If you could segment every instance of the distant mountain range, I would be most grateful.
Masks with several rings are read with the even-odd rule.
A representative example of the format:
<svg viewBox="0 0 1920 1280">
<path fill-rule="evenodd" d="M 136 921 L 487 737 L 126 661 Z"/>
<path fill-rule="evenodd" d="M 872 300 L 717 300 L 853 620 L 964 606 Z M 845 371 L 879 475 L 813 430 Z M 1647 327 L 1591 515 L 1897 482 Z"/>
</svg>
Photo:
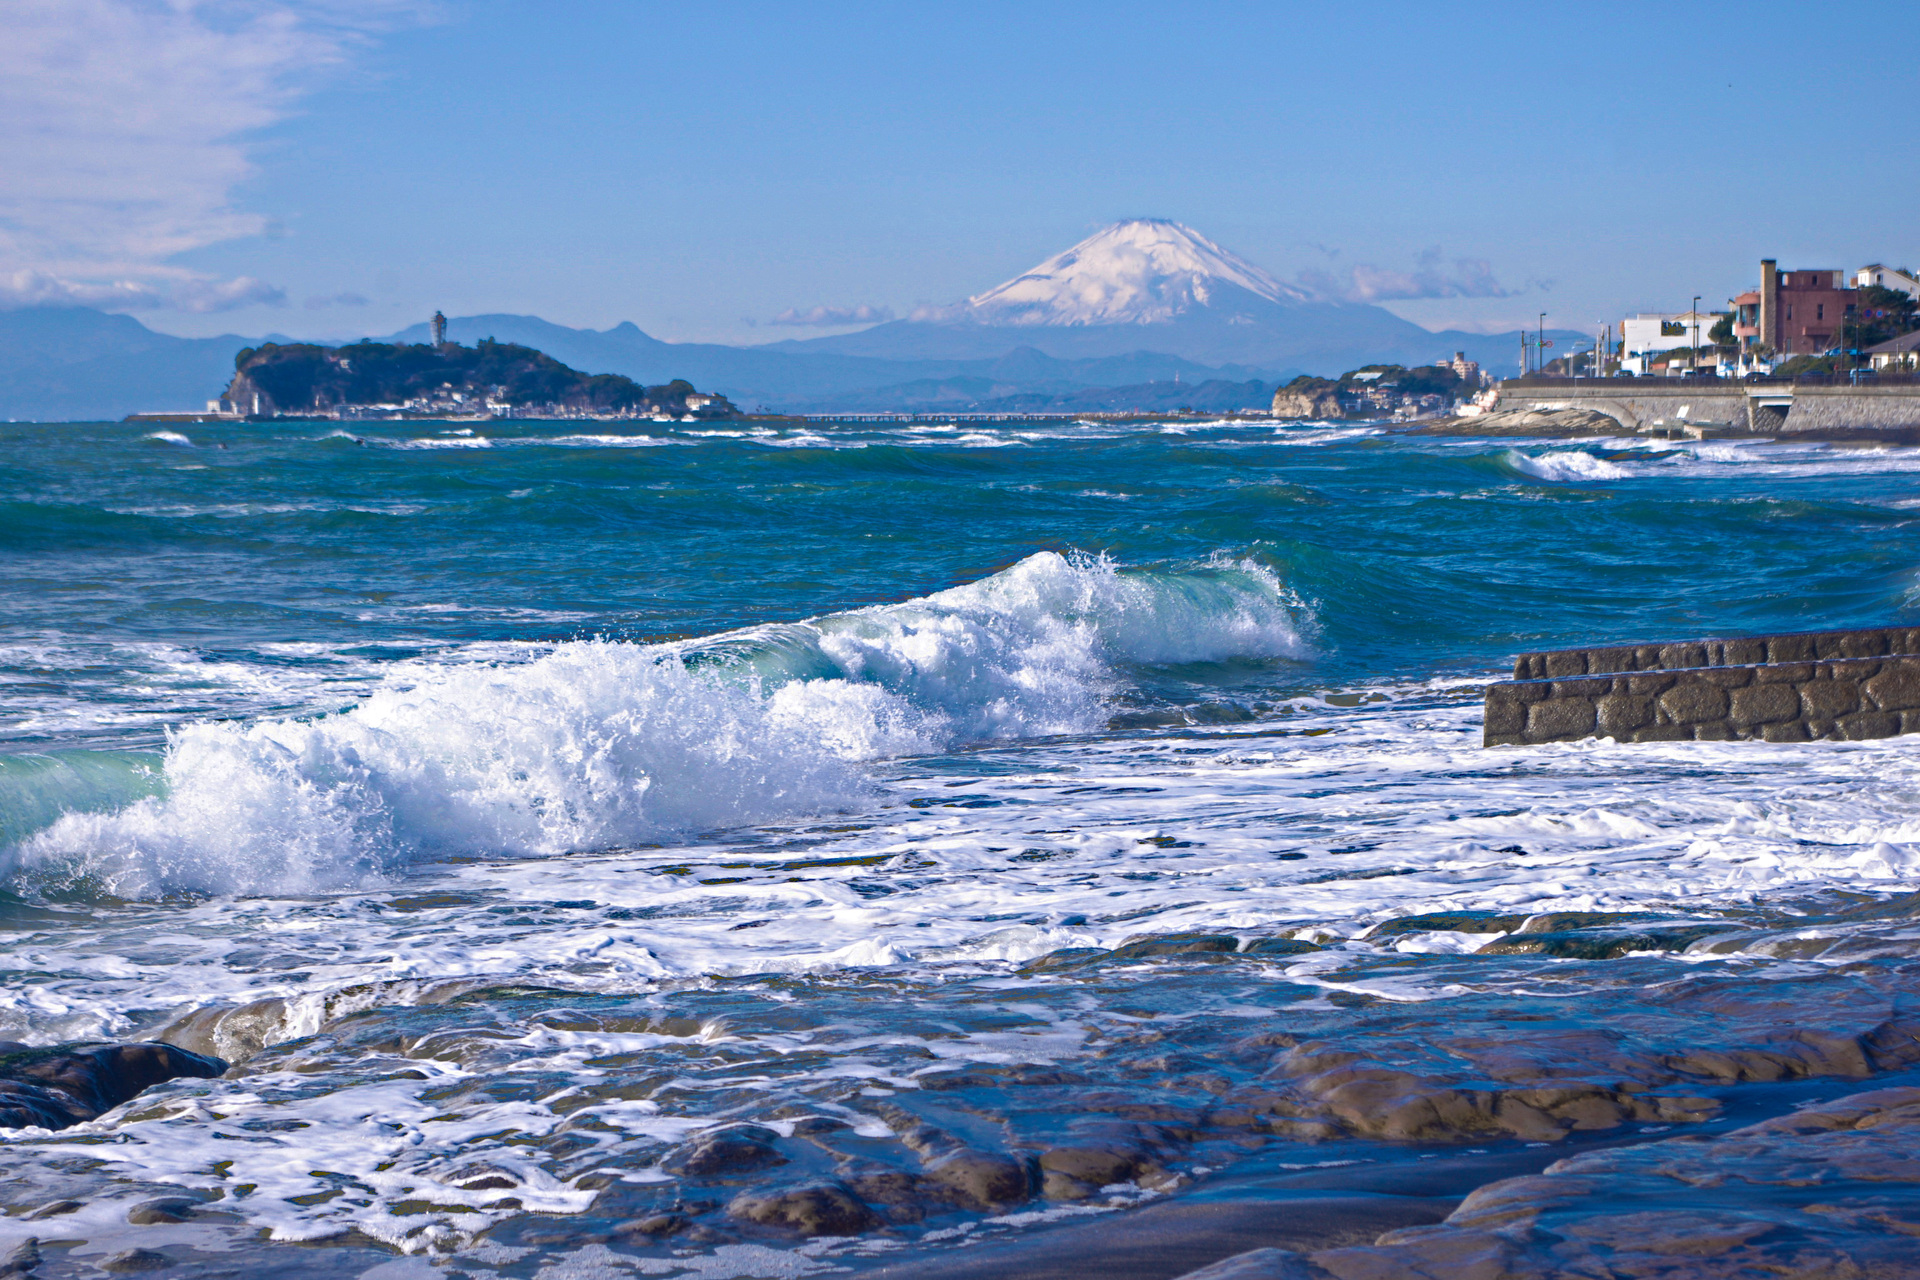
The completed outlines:
<svg viewBox="0 0 1920 1280">
<path fill-rule="evenodd" d="M 1039 409 L 1233 408 L 1301 372 L 1333 374 L 1369 363 L 1424 364 L 1460 351 L 1501 373 L 1515 365 L 1519 335 L 1428 331 L 1379 307 L 1317 300 L 1176 222 L 1137 220 L 1114 225 L 1013 279 L 959 303 L 853 333 L 755 346 L 663 342 L 627 322 L 606 330 L 573 329 L 530 316 L 495 314 L 451 319 L 448 338 L 468 345 L 484 337 L 531 346 L 585 373 L 617 373 L 650 385 L 681 377 L 753 411 Z M 0 418 L 23 420 L 111 419 L 138 410 L 198 409 L 225 387 L 244 338 L 182 339 L 154 332 L 132 318 L 79 308 L 31 308 L 0 313 Z M 388 336 L 390 341 L 427 341 L 425 322 Z"/>
</svg>

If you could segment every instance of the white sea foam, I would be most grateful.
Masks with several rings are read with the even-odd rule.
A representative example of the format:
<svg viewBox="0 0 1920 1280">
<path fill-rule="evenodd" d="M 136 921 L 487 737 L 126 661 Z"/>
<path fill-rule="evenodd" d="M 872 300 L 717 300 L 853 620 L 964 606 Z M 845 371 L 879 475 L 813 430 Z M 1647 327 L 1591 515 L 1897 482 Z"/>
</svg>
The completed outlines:
<svg viewBox="0 0 1920 1280">
<path fill-rule="evenodd" d="M 70 813 L 11 852 L 15 868 L 34 875 L 89 875 L 124 897 L 203 892 L 297 891 L 349 884 L 419 857 L 462 851 L 545 856 L 830 810 L 856 802 L 867 788 L 858 763 L 972 741 L 1082 732 L 1099 727 L 1120 665 L 1299 654 L 1293 603 L 1266 570 L 1227 563 L 1179 573 L 1122 573 L 1109 563 L 1041 553 L 994 577 L 911 602 L 666 646 L 574 641 L 518 665 L 411 663 L 348 712 L 318 718 L 190 725 L 169 736 L 165 793 L 112 814 Z"/>
<path fill-rule="evenodd" d="M 149 433 L 143 438 L 162 443 L 188 447 L 193 447 L 193 443 L 186 435 L 173 431 L 162 430 Z"/>
</svg>

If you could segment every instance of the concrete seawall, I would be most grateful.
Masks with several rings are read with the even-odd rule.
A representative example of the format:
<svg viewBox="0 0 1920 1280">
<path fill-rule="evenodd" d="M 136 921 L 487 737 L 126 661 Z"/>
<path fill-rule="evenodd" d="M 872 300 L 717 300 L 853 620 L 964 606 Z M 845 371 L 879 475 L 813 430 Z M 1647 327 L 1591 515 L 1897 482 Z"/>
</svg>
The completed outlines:
<svg viewBox="0 0 1920 1280">
<path fill-rule="evenodd" d="M 1920 655 L 1920 627 L 1843 630 L 1727 638 L 1524 653 L 1515 658 L 1514 681 L 1522 681 L 1628 672 L 1862 658 L 1896 655 Z"/>
<path fill-rule="evenodd" d="M 1535 744 L 1603 736 L 1625 742 L 1756 739 L 1772 742 L 1882 738 L 1920 730 L 1920 629 L 1885 629 L 1708 640 L 1523 654 L 1515 661 L 1516 680 L 1487 687 L 1483 745 Z"/>
<path fill-rule="evenodd" d="M 1498 408 L 1505 410 L 1583 409 L 1607 415 L 1634 433 L 1704 431 L 1789 437 L 1796 435 L 1920 438 L 1920 385 L 1813 385 L 1677 379 L 1591 379 L 1554 384 L 1511 382 L 1501 384 Z"/>
</svg>

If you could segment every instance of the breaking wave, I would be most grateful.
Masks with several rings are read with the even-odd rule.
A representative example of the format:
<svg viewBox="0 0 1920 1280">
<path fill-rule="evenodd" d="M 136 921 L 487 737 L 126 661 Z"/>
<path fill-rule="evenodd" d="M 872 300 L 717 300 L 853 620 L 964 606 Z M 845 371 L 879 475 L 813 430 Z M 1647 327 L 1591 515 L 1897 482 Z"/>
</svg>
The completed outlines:
<svg viewBox="0 0 1920 1280">
<path fill-rule="evenodd" d="M 9 850 L 10 878 L 38 886 L 71 885 L 124 897 L 312 890 L 356 882 L 416 859 L 459 852 L 536 856 L 607 847 L 845 807 L 867 794 L 862 762 L 978 741 L 1088 732 L 1100 728 L 1127 666 L 1301 656 L 1300 605 L 1267 569 L 1228 561 L 1176 571 L 1119 570 L 1107 560 L 1040 553 L 986 579 L 912 601 L 666 645 L 573 641 L 519 664 L 412 664 L 346 712 L 312 718 L 189 725 L 170 734 L 162 792 L 109 812 L 68 812 Z"/>
<path fill-rule="evenodd" d="M 1505 459 L 1513 469 L 1532 478 L 1553 482 L 1572 482 L 1621 479 L 1634 474 L 1627 467 L 1581 450 L 1564 450 L 1532 455 L 1510 450 Z"/>
</svg>

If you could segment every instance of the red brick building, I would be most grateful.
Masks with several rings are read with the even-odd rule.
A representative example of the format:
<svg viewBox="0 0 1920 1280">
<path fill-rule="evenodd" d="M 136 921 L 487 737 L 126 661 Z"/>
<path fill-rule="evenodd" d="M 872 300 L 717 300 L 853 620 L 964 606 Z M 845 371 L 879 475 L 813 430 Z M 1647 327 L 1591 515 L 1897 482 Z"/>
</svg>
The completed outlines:
<svg viewBox="0 0 1920 1280">
<path fill-rule="evenodd" d="M 1819 354 L 1840 345 L 1842 320 L 1854 309 L 1857 291 L 1844 286 L 1844 272 L 1836 270 L 1779 270 L 1774 259 L 1761 261 L 1761 280 L 1757 301 L 1757 338 L 1781 357 L 1808 354 Z M 1741 309 L 1736 301 L 1736 324 Z"/>
</svg>

